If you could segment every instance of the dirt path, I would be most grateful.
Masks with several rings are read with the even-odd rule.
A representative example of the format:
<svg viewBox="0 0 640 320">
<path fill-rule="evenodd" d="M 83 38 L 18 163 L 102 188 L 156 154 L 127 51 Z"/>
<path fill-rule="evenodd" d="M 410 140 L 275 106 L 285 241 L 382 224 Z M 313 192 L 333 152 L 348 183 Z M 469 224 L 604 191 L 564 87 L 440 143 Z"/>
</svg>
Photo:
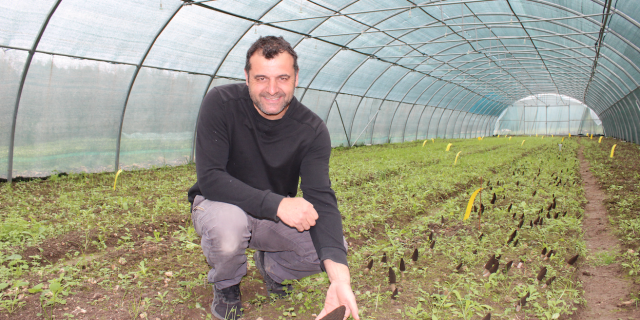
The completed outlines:
<svg viewBox="0 0 640 320">
<path fill-rule="evenodd" d="M 621 302 L 629 300 L 629 293 L 631 289 L 631 283 L 623 278 L 624 271 L 618 262 L 607 265 L 595 266 L 587 264 L 582 259 L 579 266 L 579 279 L 583 284 L 585 292 L 586 306 L 579 309 L 577 313 L 572 319 L 576 320 L 609 319 L 615 320 L 620 319 L 640 319 L 640 310 L 632 307 L 617 307 Z M 603 204 L 605 197 L 604 193 L 599 187 L 596 179 L 589 170 L 590 164 L 585 160 L 582 148 L 578 152 L 580 163 L 580 173 L 584 183 L 585 195 L 588 201 L 585 210 L 583 222 L 583 227 L 587 249 L 591 257 L 596 257 L 602 253 L 619 253 L 618 240 L 610 231 L 606 209 Z M 594 265 L 599 260 L 590 262 Z"/>
</svg>

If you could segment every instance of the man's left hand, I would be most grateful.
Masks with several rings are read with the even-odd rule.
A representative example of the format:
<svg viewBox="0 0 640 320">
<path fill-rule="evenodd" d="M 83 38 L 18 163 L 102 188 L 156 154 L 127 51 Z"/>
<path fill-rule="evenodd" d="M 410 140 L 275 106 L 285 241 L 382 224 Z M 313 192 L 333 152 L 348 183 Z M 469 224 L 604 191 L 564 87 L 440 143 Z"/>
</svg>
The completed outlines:
<svg viewBox="0 0 640 320">
<path fill-rule="evenodd" d="M 347 319 L 351 315 L 355 320 L 359 320 L 358 309 L 354 293 L 351 288 L 349 271 L 347 266 L 330 260 L 324 260 L 324 265 L 331 283 L 327 292 L 324 308 L 315 320 L 320 319 L 335 309 L 345 304 L 346 310 L 344 319 Z"/>
</svg>

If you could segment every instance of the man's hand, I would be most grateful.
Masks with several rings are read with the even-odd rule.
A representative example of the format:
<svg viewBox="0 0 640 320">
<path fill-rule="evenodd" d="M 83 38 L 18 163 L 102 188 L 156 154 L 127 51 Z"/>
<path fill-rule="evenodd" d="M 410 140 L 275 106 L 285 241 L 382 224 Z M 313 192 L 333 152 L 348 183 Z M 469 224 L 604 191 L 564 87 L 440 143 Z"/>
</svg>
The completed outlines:
<svg viewBox="0 0 640 320">
<path fill-rule="evenodd" d="M 284 198 L 280 203 L 277 211 L 277 215 L 280 220 L 287 225 L 295 228 L 300 232 L 311 229 L 309 228 L 315 225 L 318 218 L 318 215 L 312 204 L 302 198 Z"/>
<path fill-rule="evenodd" d="M 327 259 L 324 262 L 325 269 L 329 277 L 331 283 L 327 292 L 324 308 L 315 320 L 320 319 L 330 312 L 342 305 L 346 306 L 345 320 L 351 315 L 355 320 L 359 320 L 358 309 L 354 294 L 351 288 L 350 281 L 350 274 L 347 266 Z"/>
</svg>

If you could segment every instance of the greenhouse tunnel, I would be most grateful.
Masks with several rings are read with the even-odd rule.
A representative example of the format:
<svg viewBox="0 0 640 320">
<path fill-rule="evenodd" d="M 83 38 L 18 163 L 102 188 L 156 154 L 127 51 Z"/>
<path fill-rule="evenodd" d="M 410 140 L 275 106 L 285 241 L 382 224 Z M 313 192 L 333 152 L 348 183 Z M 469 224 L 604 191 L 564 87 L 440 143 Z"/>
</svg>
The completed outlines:
<svg viewBox="0 0 640 320">
<path fill-rule="evenodd" d="M 392 143 L 431 138 L 472 138 L 497 134 L 602 134 L 638 144 L 640 120 L 640 9 L 635 1 L 599 0 L 456 0 L 423 2 L 403 0 L 226 0 L 204 1 L 156 0 L 1 0 L 0 11 L 0 178 L 47 176 L 54 172 L 97 172 L 194 162 L 195 127 L 201 100 L 212 86 L 244 81 L 243 70 L 247 48 L 261 35 L 283 36 L 297 50 L 300 65 L 299 84 L 294 96 L 326 121 L 334 146 Z"/>
</svg>

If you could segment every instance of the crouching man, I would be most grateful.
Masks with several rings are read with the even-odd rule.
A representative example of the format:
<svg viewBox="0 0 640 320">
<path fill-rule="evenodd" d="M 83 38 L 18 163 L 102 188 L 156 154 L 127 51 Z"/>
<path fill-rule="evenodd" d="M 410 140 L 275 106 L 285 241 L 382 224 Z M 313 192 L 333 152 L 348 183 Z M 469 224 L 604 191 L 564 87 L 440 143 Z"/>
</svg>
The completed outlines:
<svg viewBox="0 0 640 320">
<path fill-rule="evenodd" d="M 208 274 L 208 281 L 213 284 L 214 298 L 211 308 L 212 315 L 220 319 L 238 319 L 242 316 L 240 283 L 247 270 L 246 248 L 256 249 L 253 260 L 263 278 L 269 294 L 281 297 L 288 294 L 292 288 L 282 285 L 282 281 L 296 279 L 326 271 L 331 283 L 327 291 L 325 305 L 318 318 L 344 304 L 349 314 L 358 319 L 358 307 L 351 287 L 346 245 L 343 237 L 341 217 L 329 177 L 330 137 L 326 125 L 318 116 L 298 101 L 293 95 L 298 79 L 297 55 L 289 43 L 281 37 L 266 36 L 257 40 L 247 51 L 245 70 L 246 83 L 226 85 L 213 88 L 203 100 L 197 125 L 196 154 L 197 181 L 188 193 L 192 208 L 192 219 L 195 229 L 200 236 L 203 252 L 211 269 Z M 295 198 L 299 181 L 304 198 Z"/>
</svg>

